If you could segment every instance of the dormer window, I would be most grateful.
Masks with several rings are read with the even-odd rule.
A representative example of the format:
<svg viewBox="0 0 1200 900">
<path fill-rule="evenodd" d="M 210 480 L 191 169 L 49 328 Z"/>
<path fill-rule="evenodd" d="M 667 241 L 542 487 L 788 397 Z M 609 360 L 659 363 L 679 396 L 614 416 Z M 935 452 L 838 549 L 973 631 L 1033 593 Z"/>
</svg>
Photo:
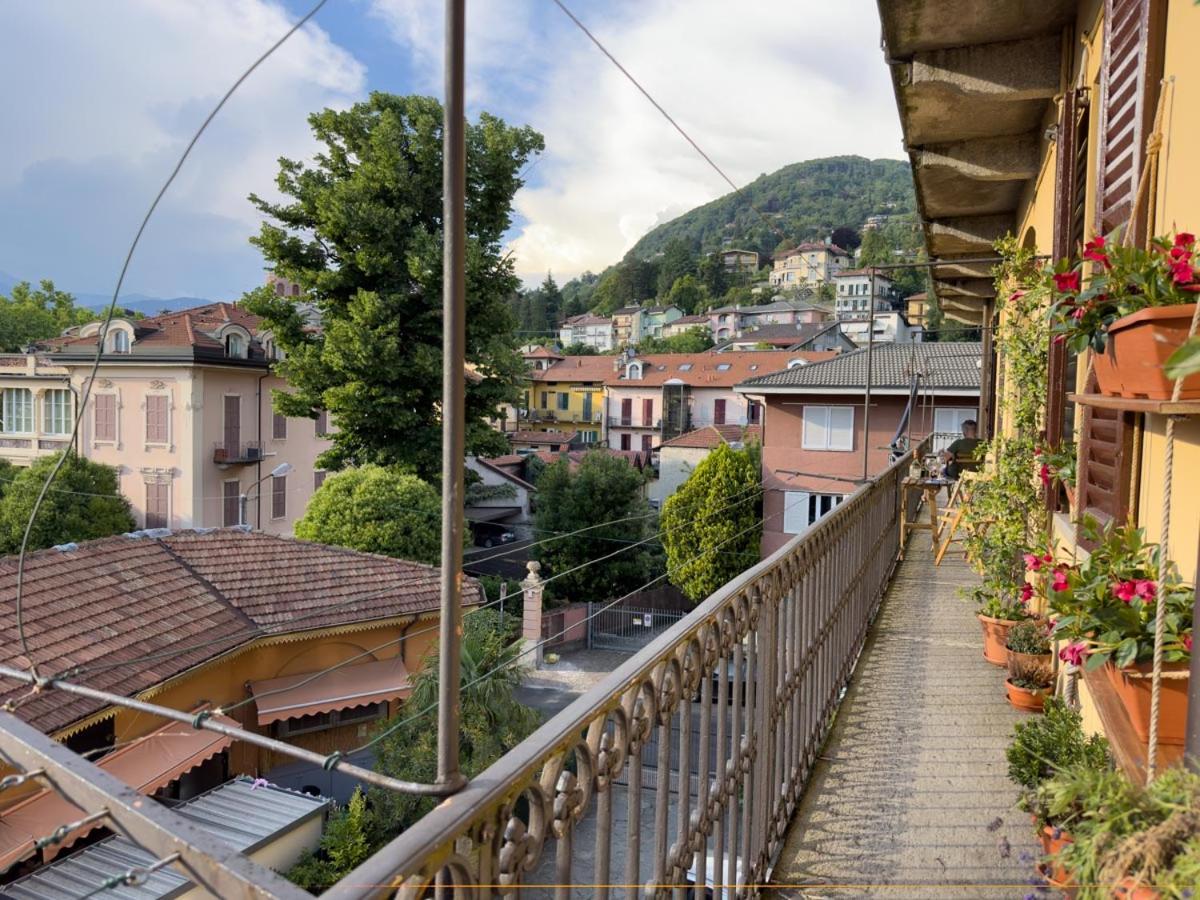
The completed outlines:
<svg viewBox="0 0 1200 900">
<path fill-rule="evenodd" d="M 228 334 L 225 339 L 225 353 L 227 357 L 236 358 L 245 358 L 246 354 L 246 347 L 245 342 L 242 336 L 238 334 Z"/>
<path fill-rule="evenodd" d="M 793 369 L 807 364 L 805 360 L 799 359 L 791 359 L 787 365 L 787 369 Z"/>
<path fill-rule="evenodd" d="M 110 352 L 114 353 L 125 354 L 130 353 L 130 345 L 129 334 L 124 330 L 119 328 L 112 331 L 109 336 Z"/>
<path fill-rule="evenodd" d="M 642 377 L 642 364 L 638 362 L 632 362 L 627 365 L 626 372 L 626 378 L 629 380 L 640 380 Z"/>
</svg>

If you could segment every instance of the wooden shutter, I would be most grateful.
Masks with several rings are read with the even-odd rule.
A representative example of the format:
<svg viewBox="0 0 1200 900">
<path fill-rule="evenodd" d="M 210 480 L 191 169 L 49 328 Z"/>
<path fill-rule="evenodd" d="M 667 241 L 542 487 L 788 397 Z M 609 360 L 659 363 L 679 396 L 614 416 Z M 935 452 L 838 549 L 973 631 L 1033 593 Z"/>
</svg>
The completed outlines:
<svg viewBox="0 0 1200 900">
<path fill-rule="evenodd" d="M 653 398 L 645 398 L 642 402 L 642 425 L 646 427 L 652 427 L 654 423 L 653 406 Z"/>
<path fill-rule="evenodd" d="M 713 422 L 716 426 L 725 424 L 726 406 L 726 399 L 716 399 L 714 402 L 714 418 Z"/>
<path fill-rule="evenodd" d="M 240 483 L 235 481 L 223 482 L 223 525 L 229 527 L 239 524 L 239 505 Z"/>
<path fill-rule="evenodd" d="M 1099 131 L 1098 180 L 1096 192 L 1097 232 L 1106 235 L 1121 225 L 1134 229 L 1134 237 L 1140 244 L 1145 238 L 1145 203 L 1136 222 L 1129 222 L 1135 195 L 1145 156 L 1145 144 L 1152 125 L 1162 72 L 1165 29 L 1166 0 L 1105 0 L 1105 35 L 1102 67 Z"/>
<path fill-rule="evenodd" d="M 621 404 L 620 423 L 625 426 L 632 425 L 632 398 L 621 399 Z"/>
<path fill-rule="evenodd" d="M 168 398 L 164 395 L 147 395 L 146 400 L 146 443 L 153 443 L 164 444 L 168 442 Z"/>
<path fill-rule="evenodd" d="M 95 419 L 95 439 L 99 441 L 107 441 L 112 442 L 116 440 L 116 396 L 112 394 L 96 394 L 95 399 L 94 413 Z"/>
<path fill-rule="evenodd" d="M 272 479 L 272 518 L 278 519 L 286 517 L 287 482 L 287 478 L 285 474 L 284 476 L 274 476 Z"/>
<path fill-rule="evenodd" d="M 1078 492 L 1077 507 L 1082 512 L 1091 514 L 1103 523 L 1110 520 L 1125 521 L 1131 510 L 1131 476 L 1134 445 L 1134 412 L 1085 407 L 1082 432 L 1078 453 L 1077 488 Z M 1094 375 L 1088 386 L 1089 391 L 1095 390 Z"/>
<path fill-rule="evenodd" d="M 277 412 L 273 413 L 273 439 L 278 440 L 285 440 L 287 437 L 287 417 Z"/>
<path fill-rule="evenodd" d="M 168 485 L 164 483 L 146 483 L 146 501 L 145 528 L 168 528 Z"/>
<path fill-rule="evenodd" d="M 240 447 L 240 396 L 227 396 L 223 397 L 223 442 L 226 453 L 233 457 L 238 455 Z"/>
</svg>

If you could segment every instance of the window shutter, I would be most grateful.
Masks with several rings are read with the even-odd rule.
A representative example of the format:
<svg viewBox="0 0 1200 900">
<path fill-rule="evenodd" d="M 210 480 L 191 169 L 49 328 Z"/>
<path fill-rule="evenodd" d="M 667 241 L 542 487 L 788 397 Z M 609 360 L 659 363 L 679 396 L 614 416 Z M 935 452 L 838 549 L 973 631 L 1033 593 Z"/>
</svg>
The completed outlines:
<svg viewBox="0 0 1200 900">
<path fill-rule="evenodd" d="M 807 449 L 825 449 L 828 443 L 828 416 L 829 408 L 822 406 L 804 406 L 803 411 L 803 425 L 802 446 Z"/>
<path fill-rule="evenodd" d="M 1081 512 L 1093 515 L 1103 524 L 1111 520 L 1125 521 L 1130 511 L 1134 424 L 1135 413 L 1088 407 L 1084 411 L 1082 436 L 1079 444 L 1077 480 L 1078 490 L 1077 506 Z M 1093 377 L 1088 390 L 1095 390 Z"/>
<path fill-rule="evenodd" d="M 145 528 L 168 528 L 168 485 L 164 483 L 146 483 L 146 503 Z"/>
<path fill-rule="evenodd" d="M 714 402 L 714 424 L 719 425 L 725 424 L 726 404 L 726 399 L 716 399 Z"/>
<path fill-rule="evenodd" d="M 642 404 L 642 425 L 646 427 L 652 427 L 654 418 L 653 409 L 653 398 L 644 398 Z"/>
<path fill-rule="evenodd" d="M 231 481 L 223 483 L 223 525 L 229 527 L 239 525 L 239 505 L 240 483 Z"/>
<path fill-rule="evenodd" d="M 286 517 L 287 481 L 287 475 L 275 476 L 272 479 L 272 518 L 278 519 Z"/>
<path fill-rule="evenodd" d="M 101 441 L 116 441 L 116 396 L 112 394 L 97 394 L 95 398 L 94 414 L 95 418 L 95 439 Z"/>
<path fill-rule="evenodd" d="M 1097 231 L 1106 235 L 1119 226 L 1128 225 L 1134 229 L 1134 238 L 1140 243 L 1145 239 L 1145 207 L 1135 223 L 1129 221 L 1145 154 L 1145 142 L 1152 124 L 1162 71 L 1166 0 L 1105 0 L 1105 35 L 1101 82 L 1098 182 L 1096 191 Z"/>
<path fill-rule="evenodd" d="M 278 440 L 283 440 L 287 438 L 287 417 L 276 411 L 273 416 L 273 439 Z"/>
<path fill-rule="evenodd" d="M 854 407 L 829 407 L 829 450 L 853 450 Z"/>
<path fill-rule="evenodd" d="M 167 443 L 168 437 L 167 417 L 168 413 L 168 398 L 164 395 L 147 395 L 146 400 L 146 442 L 151 443 Z"/>
<path fill-rule="evenodd" d="M 803 491 L 784 491 L 784 500 L 783 531 L 790 534 L 800 534 L 808 528 L 809 524 L 810 493 Z"/>
</svg>

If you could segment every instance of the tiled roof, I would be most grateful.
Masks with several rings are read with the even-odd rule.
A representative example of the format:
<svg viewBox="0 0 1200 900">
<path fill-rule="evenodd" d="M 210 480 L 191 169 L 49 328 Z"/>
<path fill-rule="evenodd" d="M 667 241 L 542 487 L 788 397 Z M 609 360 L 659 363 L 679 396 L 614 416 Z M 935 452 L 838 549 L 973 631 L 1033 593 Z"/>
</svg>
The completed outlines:
<svg viewBox="0 0 1200 900">
<path fill-rule="evenodd" d="M 189 348 L 221 349 L 221 343 L 209 334 L 230 323 L 241 325 L 253 334 L 258 330 L 261 319 L 234 304 L 219 302 L 133 321 L 135 345 Z M 98 333 L 85 337 L 73 336 L 46 342 L 61 350 L 96 347 Z"/>
<path fill-rule="evenodd" d="M 716 353 L 710 352 L 694 354 L 655 354 L 636 357 L 635 361 L 643 362 L 642 379 L 624 379 L 625 367 L 605 381 L 609 388 L 627 387 L 632 388 L 660 386 L 669 381 L 678 381 L 696 388 L 715 388 L 730 387 L 748 378 L 785 369 L 791 360 L 800 359 L 812 362 L 829 358 L 833 352 L 731 351 Z"/>
<path fill-rule="evenodd" d="M 804 311 L 819 310 L 821 308 L 808 304 L 784 300 L 778 300 L 766 304 L 740 308 L 740 312 L 745 315 L 754 315 L 765 313 L 788 311 Z"/>
<path fill-rule="evenodd" d="M 644 308 L 644 312 L 648 314 L 663 314 L 672 309 L 678 309 L 678 307 L 672 304 L 663 305 Z"/>
<path fill-rule="evenodd" d="M 562 359 L 563 357 L 543 346 L 540 346 L 525 354 L 525 358 L 541 358 Z"/>
<path fill-rule="evenodd" d="M 538 451 L 532 454 L 546 464 L 553 464 L 562 459 L 566 459 L 571 470 L 577 468 L 587 454 L 597 452 L 623 459 L 636 468 L 641 469 L 650 463 L 650 451 L 630 450 L 623 450 L 612 448 L 598 447 L 584 450 L 558 451 Z"/>
<path fill-rule="evenodd" d="M 614 311 L 612 315 L 614 316 L 632 316 L 642 311 L 640 306 L 626 306 Z"/>
<path fill-rule="evenodd" d="M 566 319 L 563 324 L 568 326 L 607 325 L 611 325 L 611 319 L 585 313 L 572 317 Z"/>
<path fill-rule="evenodd" d="M 709 322 L 709 315 L 687 315 L 679 318 L 670 323 L 669 326 L 694 325 L 707 325 Z"/>
<path fill-rule="evenodd" d="M 920 374 L 922 386 L 956 389 L 979 389 L 980 383 L 981 343 L 954 343 L 876 344 L 873 349 L 871 372 L 872 388 L 909 388 L 914 374 Z M 738 388 L 771 387 L 793 387 L 799 389 L 839 388 L 862 388 L 866 385 L 867 357 L 866 348 L 838 355 L 826 361 L 749 379 L 740 384 Z"/>
<path fill-rule="evenodd" d="M 785 346 L 793 346 L 809 342 L 825 332 L 838 327 L 837 321 L 796 325 L 787 323 L 766 325 L 745 333 L 739 338 L 732 338 L 722 344 L 724 346 L 749 342 L 767 343 Z M 823 353 L 822 358 L 827 356 Z"/>
<path fill-rule="evenodd" d="M 529 373 L 530 380 L 542 382 L 598 382 L 612 376 L 615 370 L 616 355 L 586 355 L 584 356 L 566 356 L 542 370 Z"/>
<path fill-rule="evenodd" d="M 824 251 L 836 255 L 847 256 L 851 255 L 847 251 L 836 245 L 822 242 L 804 242 L 793 248 L 774 254 L 773 259 L 783 259 L 804 252 Z"/>
<path fill-rule="evenodd" d="M 515 443 L 551 444 L 557 445 L 567 444 L 577 439 L 579 433 L 575 432 L 570 433 L 550 431 L 527 431 L 515 431 L 510 437 L 510 442 Z"/>
<path fill-rule="evenodd" d="M 927 292 L 919 292 L 910 295 L 904 299 L 907 301 L 918 301 L 927 300 Z"/>
<path fill-rule="evenodd" d="M 733 424 L 713 425 L 691 431 L 662 443 L 661 447 L 668 447 L 698 449 L 712 449 L 723 443 L 745 442 L 754 440 L 761 441 L 761 427 L 757 425 L 742 426 Z"/>
<path fill-rule="evenodd" d="M 868 277 L 872 275 L 872 270 L 868 268 L 853 269 L 843 270 L 834 274 L 833 278 L 860 277 Z M 892 280 L 889 276 L 876 270 L 873 275 L 876 279 L 888 281 Z"/>
<path fill-rule="evenodd" d="M 26 631 L 34 660 L 42 673 L 53 674 L 104 662 L 105 668 L 79 676 L 92 687 L 132 696 L 222 653 L 261 636 L 262 630 L 281 633 L 344 625 L 400 615 L 436 611 L 439 604 L 439 572 L 432 566 L 237 529 L 207 532 L 168 532 L 162 537 L 114 537 L 80 543 L 72 549 L 39 551 L 27 557 L 23 606 Z M 18 708 L 20 715 L 45 732 L 55 731 L 103 708 L 103 703 L 48 691 Z M 0 558 L 0 634 L 3 638 L 0 660 L 15 667 L 27 668 L 15 630 L 16 558 Z M 468 581 L 463 602 L 479 602 L 476 584 Z M 6 685 L 0 700 L 21 695 L 21 687 Z"/>
</svg>

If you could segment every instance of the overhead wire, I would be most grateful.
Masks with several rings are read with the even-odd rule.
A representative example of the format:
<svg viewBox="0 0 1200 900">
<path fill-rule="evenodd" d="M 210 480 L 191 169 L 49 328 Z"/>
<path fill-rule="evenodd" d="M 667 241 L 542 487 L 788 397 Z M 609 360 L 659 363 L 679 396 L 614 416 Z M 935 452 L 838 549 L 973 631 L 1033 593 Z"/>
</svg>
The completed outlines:
<svg viewBox="0 0 1200 900">
<path fill-rule="evenodd" d="M 175 180 L 196 144 L 223 107 L 250 75 L 326 4 L 327 0 L 318 1 L 273 44 L 247 67 L 218 101 L 194 133 L 144 215 L 126 254 L 100 330 L 97 335 L 97 346 L 89 374 L 82 387 L 69 442 L 71 447 L 76 444 L 88 399 L 99 369 L 109 329 L 114 317 L 118 298 L 137 247 L 157 207 Z M 18 554 L 15 607 L 17 631 L 22 653 L 29 665 L 30 674 L 37 676 L 37 667 L 30 651 L 23 615 L 23 592 L 25 563 L 29 542 L 36 519 L 49 489 L 71 453 L 69 448 L 60 455 L 45 480 L 27 519 Z"/>
</svg>

